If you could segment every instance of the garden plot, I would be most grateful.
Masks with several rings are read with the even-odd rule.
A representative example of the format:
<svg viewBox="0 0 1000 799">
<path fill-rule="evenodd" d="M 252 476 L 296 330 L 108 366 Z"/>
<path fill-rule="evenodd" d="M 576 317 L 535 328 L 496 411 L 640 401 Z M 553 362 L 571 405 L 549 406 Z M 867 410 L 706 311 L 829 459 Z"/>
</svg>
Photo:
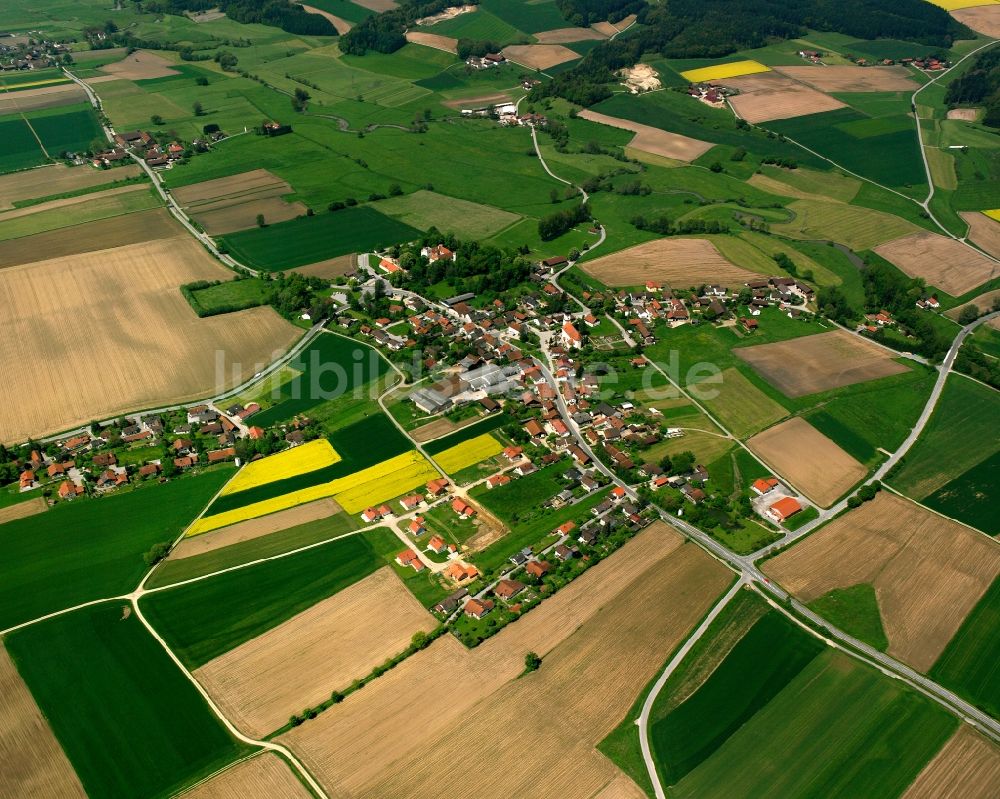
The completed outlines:
<svg viewBox="0 0 1000 799">
<path fill-rule="evenodd" d="M 923 278 L 927 283 L 955 296 L 963 295 L 996 276 L 1000 271 L 1000 265 L 969 247 L 949 237 L 929 232 L 921 232 L 885 243 L 875 248 L 876 253 L 890 262 L 911 277 Z"/>
</svg>

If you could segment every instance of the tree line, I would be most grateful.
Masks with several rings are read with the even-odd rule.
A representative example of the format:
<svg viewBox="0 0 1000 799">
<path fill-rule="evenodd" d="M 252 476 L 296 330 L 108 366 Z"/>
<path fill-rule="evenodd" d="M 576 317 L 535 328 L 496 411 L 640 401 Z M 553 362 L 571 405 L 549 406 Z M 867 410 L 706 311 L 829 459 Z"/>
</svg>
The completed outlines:
<svg viewBox="0 0 1000 799">
<path fill-rule="evenodd" d="M 983 124 L 992 127 L 1000 127 L 1000 50 L 992 49 L 980 54 L 966 73 L 949 84 L 945 100 L 950 107 L 968 104 L 982 105 L 985 110 Z"/>
<path fill-rule="evenodd" d="M 181 15 L 187 12 L 197 13 L 217 8 L 235 21 L 246 24 L 257 23 L 279 28 L 287 32 L 298 35 L 312 35 L 337 36 L 337 31 L 329 20 L 319 15 L 306 12 L 302 6 L 289 0 L 147 0 L 144 4 L 145 11 L 152 13 L 159 12 Z"/>
<path fill-rule="evenodd" d="M 399 49 L 406 43 L 405 32 L 418 19 L 439 13 L 450 7 L 472 4 L 477 4 L 479 0 L 431 0 L 431 2 L 415 2 L 407 3 L 379 14 L 368 17 L 341 37 L 340 46 L 342 52 L 354 55 L 363 55 L 370 50 L 382 53 L 392 53 Z"/>
</svg>

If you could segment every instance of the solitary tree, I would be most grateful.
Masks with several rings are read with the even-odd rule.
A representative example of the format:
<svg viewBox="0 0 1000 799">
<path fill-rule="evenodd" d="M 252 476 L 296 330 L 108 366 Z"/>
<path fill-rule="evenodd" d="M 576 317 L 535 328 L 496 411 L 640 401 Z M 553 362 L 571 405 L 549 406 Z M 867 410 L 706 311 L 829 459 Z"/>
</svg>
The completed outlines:
<svg viewBox="0 0 1000 799">
<path fill-rule="evenodd" d="M 256 219 L 256 223 L 258 227 L 263 228 L 265 225 L 265 218 L 263 214 L 257 214 Z"/>
<path fill-rule="evenodd" d="M 537 653 L 530 651 L 525 656 L 525 672 L 532 672 L 538 669 L 543 661 Z"/>
<path fill-rule="evenodd" d="M 153 114 L 150 118 L 150 123 L 156 126 L 160 126 L 164 124 L 164 121 L 161 115 L 157 114 Z"/>
<path fill-rule="evenodd" d="M 203 104 L 199 101 L 195 101 L 192 106 L 195 116 L 202 116 L 204 113 Z"/>
</svg>

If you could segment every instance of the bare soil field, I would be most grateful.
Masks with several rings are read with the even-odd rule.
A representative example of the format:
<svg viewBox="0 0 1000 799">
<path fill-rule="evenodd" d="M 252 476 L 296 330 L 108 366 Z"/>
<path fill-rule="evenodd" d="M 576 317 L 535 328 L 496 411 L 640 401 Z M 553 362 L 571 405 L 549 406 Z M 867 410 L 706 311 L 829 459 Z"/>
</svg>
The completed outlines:
<svg viewBox="0 0 1000 799">
<path fill-rule="evenodd" d="M 614 23 L 604 21 L 593 23 L 591 27 L 601 33 L 608 37 L 614 36 L 630 26 L 636 21 L 636 14 L 630 14 L 618 22 Z"/>
<path fill-rule="evenodd" d="M 71 83 L 27 89 L 0 95 L 0 114 L 6 114 L 50 108 L 77 103 L 84 102 L 87 98 L 83 89 L 75 84 Z"/>
<path fill-rule="evenodd" d="M 883 490 L 875 499 L 842 516 L 766 564 L 763 571 L 806 603 L 832 590 L 864 583 L 874 585 L 889 646 L 887 652 L 923 672 L 930 668 L 1000 571 L 1000 549 L 996 542 L 957 523 L 944 519 L 912 502 Z"/>
<path fill-rule="evenodd" d="M 1000 38 L 1000 5 L 985 5 L 983 6 L 957 9 L 950 12 L 954 18 L 976 31 L 984 34 L 992 38 Z"/>
<path fill-rule="evenodd" d="M 248 172 L 182 187 L 173 192 L 175 198 L 196 221 L 211 235 L 219 235 L 255 227 L 257 214 L 263 214 L 267 224 L 290 220 L 306 213 L 307 207 L 299 202 L 289 203 L 282 199 L 282 195 L 291 194 L 294 190 L 288 183 L 264 169 L 257 169 Z"/>
<path fill-rule="evenodd" d="M 994 302 L 1000 297 L 1000 289 L 982 293 L 969 302 L 945 312 L 946 316 L 952 319 L 957 320 L 961 314 L 962 310 L 969 305 L 975 305 L 982 314 L 992 307 Z"/>
<path fill-rule="evenodd" d="M 851 92 L 912 91 L 919 86 L 910 76 L 906 68 L 897 66 L 861 67 L 853 65 L 831 65 L 829 66 L 776 66 L 775 70 L 790 78 L 808 84 L 821 91 L 850 93 Z"/>
<path fill-rule="evenodd" d="M 194 556 L 265 536 L 299 525 L 329 517 L 343 510 L 332 498 L 325 498 L 264 516 L 252 519 L 200 535 L 185 537 L 170 553 L 168 560 L 176 560 Z"/>
<path fill-rule="evenodd" d="M 800 417 L 793 417 L 758 434 L 745 442 L 752 451 L 812 500 L 824 508 L 830 505 L 867 474 L 865 467 L 849 455 L 834 442 Z"/>
<path fill-rule="evenodd" d="M 348 254 L 295 268 L 291 270 L 307 276 L 314 276 L 329 279 L 337 278 L 354 272 L 357 268 L 357 254 Z"/>
<path fill-rule="evenodd" d="M 968 238 L 993 257 L 1000 258 L 1000 223 L 980 212 L 965 212 L 960 214 L 964 221 L 968 222 L 969 228 Z"/>
<path fill-rule="evenodd" d="M 406 31 L 405 38 L 410 42 L 430 47 L 452 53 L 456 53 L 458 41 L 456 38 L 443 35 L 414 31 Z"/>
<path fill-rule="evenodd" d="M 431 440 L 448 434 L 458 429 L 458 425 L 449 419 L 442 417 L 412 430 L 410 433 L 411 438 L 418 443 L 424 443 Z"/>
<path fill-rule="evenodd" d="M 254 639 L 222 655 L 195 671 L 194 675 L 240 730 L 253 736 L 264 736 L 285 724 L 291 714 L 327 699 L 333 690 L 344 689 L 355 679 L 367 675 L 373 667 L 404 650 L 415 632 L 432 630 L 437 622 L 415 598 L 390 568 L 385 567 Z"/>
<path fill-rule="evenodd" d="M 955 120 L 975 122 L 983 109 L 978 108 L 956 108 L 948 110 L 946 118 L 950 120 Z"/>
<path fill-rule="evenodd" d="M 94 251 L 146 243 L 152 240 L 175 237 L 179 232 L 175 222 L 166 209 L 159 208 L 102 220 L 95 222 L 0 242 L 0 269 L 61 257 L 69 257 Z"/>
<path fill-rule="evenodd" d="M 658 89 L 662 87 L 658 72 L 649 64 L 638 63 L 622 69 L 615 73 L 624 78 L 623 84 L 633 93 L 639 93 Z"/>
<path fill-rule="evenodd" d="M 358 5 L 378 13 L 396 8 L 398 4 L 393 0 L 352 0 Z"/>
<path fill-rule="evenodd" d="M 98 170 L 87 167 L 67 167 L 61 164 L 57 164 L 0 176 L 0 210 L 14 208 L 13 202 L 74 191 L 132 177 L 139 174 L 140 166 L 134 164 L 108 171 Z"/>
<path fill-rule="evenodd" d="M 1000 272 L 998 265 L 976 251 L 948 237 L 929 232 L 920 232 L 876 246 L 874 251 L 912 277 L 924 278 L 928 283 L 954 296 L 960 296 L 982 284 Z"/>
<path fill-rule="evenodd" d="M 789 397 L 793 398 L 880 378 L 907 371 L 907 367 L 895 361 L 891 353 L 874 344 L 843 330 L 836 330 L 786 341 L 734 349 L 734 354 L 749 364 L 769 382 Z"/>
<path fill-rule="evenodd" d="M 420 26 L 431 26 L 440 22 L 452 19 L 462 14 L 474 12 L 478 9 L 477 5 L 468 5 L 448 7 L 438 13 L 425 17 L 416 20 L 415 25 Z"/>
<path fill-rule="evenodd" d="M 692 161 L 714 146 L 713 144 L 648 126 L 584 109 L 578 115 L 585 119 L 636 133 L 629 146 L 652 154 L 683 161 Z"/>
<path fill-rule="evenodd" d="M 200 12 L 196 13 L 192 12 L 187 12 L 187 16 L 193 21 L 198 24 L 213 21 L 224 18 L 227 15 L 223 12 L 218 10 L 210 10 L 208 11 Z"/>
<path fill-rule="evenodd" d="M 731 580 L 731 573 L 689 544 L 668 557 L 637 566 L 634 581 L 546 656 L 541 670 L 510 682 L 484 700 L 457 723 L 427 741 L 426 748 L 403 757 L 364 794 L 373 797 L 405 796 L 426 799 L 451 797 L 453 787 L 439 777 L 456 761 L 475 778 L 464 785 L 463 795 L 470 797 L 522 796 L 527 797 L 565 796 L 589 797 L 622 782 L 624 775 L 593 748 L 618 722 L 672 650 Z M 504 737 L 502 758 L 489 747 L 469 747 L 469 743 L 510 728 L 516 724 L 516 733 Z M 572 686 L 601 686 L 599 690 L 572 690 Z"/>
<path fill-rule="evenodd" d="M 0 644 L 0 696 L 4 697 L 0 705 L 0 764 L 0 797 L 55 797 L 70 799 L 74 797 L 86 798 L 86 794 L 76 774 L 6 650 Z"/>
<path fill-rule="evenodd" d="M 48 506 L 45 499 L 40 496 L 35 497 L 35 498 L 14 504 L 0 509 L 0 524 L 34 515 L 42 512 L 46 510 Z"/>
<path fill-rule="evenodd" d="M 901 799 L 993 799 L 1000 790 L 1000 749 L 991 742 L 978 734 L 968 725 L 963 724 L 938 753 L 925 767 L 903 795 Z"/>
<path fill-rule="evenodd" d="M 181 794 L 182 799 L 309 799 L 313 795 L 299 780 L 286 763 L 277 755 L 271 752 L 265 752 L 255 757 L 243 761 L 202 783 L 192 790 Z"/>
<path fill-rule="evenodd" d="M 446 100 L 442 104 L 450 108 L 458 110 L 465 108 L 481 108 L 493 104 L 510 102 L 512 96 L 507 92 L 496 92 L 473 97 L 450 100 Z"/>
<path fill-rule="evenodd" d="M 463 796 L 500 796 L 496 780 L 505 780 L 513 795 L 548 796 L 549 780 L 560 779 L 571 781 L 550 795 L 590 796 L 618 776 L 605 760 L 592 752 L 593 745 L 615 724 L 679 638 L 692 626 L 730 579 L 729 573 L 664 525 L 655 524 L 530 613 L 478 647 L 468 651 L 451 636 L 443 637 L 334 709 L 281 737 L 304 757 L 310 769 L 336 796 L 408 796 L 453 795 L 454 784 L 441 778 L 444 758 L 455 760 L 455 747 L 462 746 L 463 772 L 477 776 L 463 781 Z M 498 715 L 518 725 L 518 735 L 504 739 L 511 750 L 500 759 L 490 747 L 470 747 L 466 723 L 488 716 L 495 736 Z M 568 674 L 591 672 L 599 683 L 615 690 L 564 691 Z M 524 652 L 531 650 L 547 659 L 538 675 L 549 675 L 534 683 L 534 675 L 512 682 L 523 670 Z M 549 747 L 562 748 L 562 756 L 553 759 Z M 519 694 L 527 683 L 535 686 L 525 695 Z M 403 696 L 419 697 L 418 702 L 400 701 Z M 574 704 L 564 710 L 558 706 L 563 700 Z M 544 736 L 554 731 L 556 737 L 548 742 Z M 399 785 L 415 781 L 400 793 Z"/>
<path fill-rule="evenodd" d="M 581 264 L 583 271 L 609 286 L 629 286 L 642 285 L 649 280 L 662 282 L 676 289 L 704 283 L 717 283 L 729 286 L 742 286 L 746 282 L 763 276 L 736 266 L 726 259 L 710 241 L 703 239 L 664 238 L 651 241 Z"/>
<path fill-rule="evenodd" d="M 136 51 L 117 62 L 100 67 L 101 71 L 122 79 L 133 80 L 154 79 L 179 74 L 177 70 L 170 68 L 174 65 L 168 60 L 150 51 L 136 50 Z"/>
<path fill-rule="evenodd" d="M 503 48 L 502 53 L 507 59 L 523 65 L 529 68 L 544 70 L 562 63 L 580 58 L 579 54 L 561 45 L 553 44 L 539 44 L 537 45 L 513 45 Z"/>
<path fill-rule="evenodd" d="M 24 217 L 37 213 L 94 201 L 100 198 L 110 197 L 140 191 L 150 191 L 149 184 L 129 184 L 97 192 L 55 200 L 26 207 L 0 212 L 0 225 L 7 221 Z"/>
<path fill-rule="evenodd" d="M 608 38 L 608 35 L 592 27 L 568 27 L 535 33 L 534 36 L 540 44 L 562 44 L 590 40 L 602 40 Z"/>
<path fill-rule="evenodd" d="M 730 103 L 739 115 L 751 123 L 790 118 L 843 108 L 844 104 L 829 95 L 784 76 L 772 72 L 722 80 L 723 84 L 740 90 L 740 94 L 730 98 Z"/>
<path fill-rule="evenodd" d="M 199 320 L 178 290 L 179 285 L 201 279 L 228 279 L 229 271 L 212 260 L 194 240 L 185 235 L 174 238 L 55 258 L 0 271 L 0 300 L 7 310 L 0 319 L 0 442 L 71 428 L 95 418 L 103 418 L 132 409 L 184 402 L 219 393 L 221 381 L 233 385 L 232 367 L 242 365 L 242 380 L 289 348 L 300 332 L 267 306 Z M 216 375 L 217 358 L 224 358 L 225 371 Z M 25 368 L 26 364 L 42 364 L 46 369 Z"/>
<path fill-rule="evenodd" d="M 303 8 L 309 13 L 316 14 L 325 18 L 332 23 L 338 34 L 346 33 L 352 28 L 352 24 L 348 21 L 315 7 L 303 4 Z"/>
</svg>

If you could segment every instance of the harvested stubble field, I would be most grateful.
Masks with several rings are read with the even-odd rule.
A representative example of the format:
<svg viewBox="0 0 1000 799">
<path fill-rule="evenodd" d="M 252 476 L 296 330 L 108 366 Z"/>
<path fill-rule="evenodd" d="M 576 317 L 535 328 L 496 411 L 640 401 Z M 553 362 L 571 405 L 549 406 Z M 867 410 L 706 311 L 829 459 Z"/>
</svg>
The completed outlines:
<svg viewBox="0 0 1000 799">
<path fill-rule="evenodd" d="M 15 202 L 85 189 L 136 176 L 139 174 L 140 167 L 134 164 L 108 171 L 92 169 L 87 167 L 67 167 L 61 164 L 57 164 L 0 176 L 0 211 L 13 208 Z"/>
<path fill-rule="evenodd" d="M 557 65 L 580 58 L 579 54 L 568 48 L 558 44 L 538 44 L 534 45 L 513 45 L 505 47 L 501 52 L 509 60 L 532 69 L 544 70 Z"/>
<path fill-rule="evenodd" d="M 1000 549 L 996 543 L 964 526 L 935 515 L 912 502 L 882 490 L 875 499 L 842 516 L 765 565 L 764 572 L 806 603 L 832 590 L 865 583 L 874 585 L 889 646 L 887 652 L 921 671 L 928 671 L 1000 571 Z"/>
<path fill-rule="evenodd" d="M 43 261 L 0 271 L 0 295 L 8 311 L 0 321 L 0 364 L 4 364 L 0 424 L 0 440 L 9 441 L 67 428 L 134 409 L 193 400 L 220 391 L 216 369 L 217 351 L 225 354 L 226 364 L 241 363 L 246 376 L 272 361 L 294 343 L 299 331 L 268 308 L 258 308 L 218 317 L 198 319 L 178 290 L 179 285 L 201 279 L 225 279 L 229 273 L 188 236 L 174 238 Z M 45 370 L 25 369 L 24 364 L 46 363 Z"/>
<path fill-rule="evenodd" d="M 3 698 L 0 708 L 0 762 L 4 763 L 0 771 L 0 797 L 52 797 L 85 799 L 86 794 L 75 772 L 7 652 L 0 643 L 0 694 Z"/>
<path fill-rule="evenodd" d="M 272 629 L 207 663 L 193 673 L 238 728 L 254 737 L 266 735 L 285 724 L 291 714 L 327 699 L 333 690 L 344 690 L 354 679 L 367 675 L 372 668 L 405 649 L 415 631 L 429 632 L 437 623 L 387 566 Z"/>
<path fill-rule="evenodd" d="M 988 253 L 994 257 L 1000 258 L 1000 221 L 995 220 L 982 213 L 976 212 L 965 212 L 960 214 L 962 218 L 969 226 L 968 238 Z"/>
<path fill-rule="evenodd" d="M 767 276 L 734 265 L 722 255 L 710 240 L 696 238 L 662 238 L 643 243 L 582 264 L 580 269 L 608 286 L 638 286 L 650 280 L 664 283 L 678 289 L 705 283 L 716 283 L 731 287 L 742 287 L 746 282 Z"/>
<path fill-rule="evenodd" d="M 791 221 L 771 224 L 772 231 L 795 238 L 808 239 L 830 239 L 844 244 L 857 251 L 870 249 L 887 241 L 914 233 L 919 230 L 915 225 L 892 214 L 831 201 L 809 200 L 796 200 L 786 207 L 796 215 Z"/>
<path fill-rule="evenodd" d="M 613 783 L 621 774 L 592 748 L 613 727 L 674 646 L 696 622 L 730 580 L 730 573 L 693 546 L 681 546 L 681 539 L 664 525 L 656 524 L 528 614 L 471 652 L 447 635 L 328 712 L 280 738 L 301 755 L 323 784 L 338 796 L 453 796 L 454 786 L 439 777 L 460 757 L 465 772 L 476 777 L 463 781 L 463 794 L 470 797 L 502 794 L 591 796 Z M 505 756 L 499 759 L 490 747 L 469 748 L 469 741 L 507 727 L 517 718 L 518 735 L 505 738 Z M 526 651 L 534 651 L 546 659 L 540 671 L 518 680 Z M 585 673 L 606 691 L 566 691 L 567 680 L 579 681 Z M 420 702 L 400 702 L 400 696 L 420 696 Z"/>
<path fill-rule="evenodd" d="M 971 306 L 975 306 L 981 314 L 989 310 L 1000 297 L 1000 289 L 983 293 L 967 303 L 949 310 L 944 314 L 949 318 L 957 320 L 965 307 Z"/>
<path fill-rule="evenodd" d="M 853 65 L 830 65 L 826 66 L 779 66 L 774 69 L 787 77 L 812 86 L 821 91 L 846 93 L 857 92 L 905 91 L 912 91 L 919 86 L 911 77 L 906 68 L 893 66 L 883 67 L 861 67 Z"/>
<path fill-rule="evenodd" d="M 992 38 L 1000 38 L 1000 5 L 993 4 L 976 7 L 971 7 L 955 10 L 950 12 L 955 19 L 976 31 Z"/>
<path fill-rule="evenodd" d="M 712 148 L 713 144 L 675 133 L 671 133 L 658 128 L 607 115 L 587 109 L 579 111 L 579 116 L 587 120 L 634 132 L 636 134 L 627 147 L 671 159 L 688 162 L 694 160 Z"/>
<path fill-rule="evenodd" d="M 42 496 L 38 496 L 32 499 L 1 508 L 0 509 L 0 524 L 18 519 L 20 519 L 40 513 L 46 510 L 48 506 L 46 501 Z"/>
<path fill-rule="evenodd" d="M 289 528 L 330 517 L 343 511 L 332 498 L 325 498 L 262 517 L 238 523 L 209 534 L 185 538 L 170 552 L 169 559 L 176 560 L 195 556 L 278 532 Z"/>
<path fill-rule="evenodd" d="M 184 799 L 311 799 L 312 795 L 281 758 L 272 752 L 265 752 L 248 760 L 240 762 L 183 794 Z"/>
<path fill-rule="evenodd" d="M 593 29 L 604 34 L 609 37 L 613 36 L 631 26 L 636 20 L 636 14 L 630 14 L 615 24 L 607 21 L 596 22 L 592 24 Z"/>
<path fill-rule="evenodd" d="M 121 79 L 130 80 L 140 80 L 160 78 L 180 74 L 177 70 L 170 68 L 174 65 L 168 60 L 150 51 L 136 50 L 136 51 L 117 62 L 100 67 L 101 71 Z"/>
<path fill-rule="evenodd" d="M 1000 749 L 995 745 L 975 732 L 967 725 L 962 725 L 933 759 L 927 765 L 903 795 L 901 799 L 994 799 L 1000 789 Z"/>
<path fill-rule="evenodd" d="M 906 372 L 906 366 L 893 360 L 891 352 L 846 331 L 836 330 L 830 332 L 801 337 L 791 340 L 734 349 L 734 353 L 751 366 L 769 382 L 787 396 L 795 398 Z"/>
<path fill-rule="evenodd" d="M 414 31 L 407 31 L 405 37 L 407 41 L 447 52 L 456 53 L 457 51 L 458 40 L 452 37 L 436 34 Z"/>
<path fill-rule="evenodd" d="M 752 383 L 737 368 L 731 367 L 721 372 L 721 381 L 712 381 L 699 387 L 697 383 L 687 385 L 689 391 L 699 390 L 697 395 L 712 412 L 723 421 L 726 427 L 738 437 L 743 437 L 757 432 L 787 415 L 787 410 Z"/>
<path fill-rule="evenodd" d="M 784 119 L 833 110 L 844 107 L 843 103 L 829 95 L 782 75 L 769 73 L 726 79 L 724 85 L 740 90 L 740 94 L 730 98 L 730 103 L 739 115 L 752 124 L 771 120 Z"/>
<path fill-rule="evenodd" d="M 125 215 L 136 210 L 148 210 L 161 204 L 158 198 L 151 193 L 149 185 L 140 183 L 121 186 L 87 194 L 53 200 L 31 206 L 0 212 L 0 240 L 8 240 L 78 225 L 84 225 L 96 221 Z"/>
<path fill-rule="evenodd" d="M 889 261 L 909 276 L 925 279 L 929 285 L 935 286 L 953 296 L 961 296 L 996 276 L 1000 269 L 995 262 L 976 251 L 951 238 L 929 232 L 921 232 L 885 243 L 873 249 L 877 254 Z"/>
<path fill-rule="evenodd" d="M 826 508 L 866 475 L 866 468 L 802 418 L 795 417 L 762 432 L 747 441 L 747 446 L 764 461 L 815 502 Z"/>
<path fill-rule="evenodd" d="M 292 271 L 308 276 L 314 276 L 332 280 L 353 273 L 357 268 L 357 254 L 348 254 L 300 267 L 296 267 Z"/>
<path fill-rule="evenodd" d="M 0 95 L 0 115 L 38 110 L 85 102 L 87 97 L 83 89 L 75 84 L 61 84 L 52 86 L 43 86 L 7 94 Z"/>
<path fill-rule="evenodd" d="M 763 166 L 762 173 L 753 175 L 748 182 L 774 194 L 805 199 L 833 199 L 849 204 L 856 196 L 862 185 L 861 180 L 839 172 L 820 172 L 801 167 L 794 170 L 771 166 Z"/>
<path fill-rule="evenodd" d="M 602 40 L 608 38 L 606 34 L 592 27 L 569 27 L 538 32 L 533 35 L 540 44 L 563 44 L 589 40 Z"/>
<path fill-rule="evenodd" d="M 205 230 L 210 235 L 220 235 L 256 227 L 257 214 L 262 214 L 268 224 L 290 220 L 306 213 L 307 207 L 300 202 L 288 203 L 281 196 L 293 193 L 294 189 L 288 183 L 264 169 L 257 169 L 236 175 L 181 187 L 173 191 L 174 197 Z"/>
</svg>

